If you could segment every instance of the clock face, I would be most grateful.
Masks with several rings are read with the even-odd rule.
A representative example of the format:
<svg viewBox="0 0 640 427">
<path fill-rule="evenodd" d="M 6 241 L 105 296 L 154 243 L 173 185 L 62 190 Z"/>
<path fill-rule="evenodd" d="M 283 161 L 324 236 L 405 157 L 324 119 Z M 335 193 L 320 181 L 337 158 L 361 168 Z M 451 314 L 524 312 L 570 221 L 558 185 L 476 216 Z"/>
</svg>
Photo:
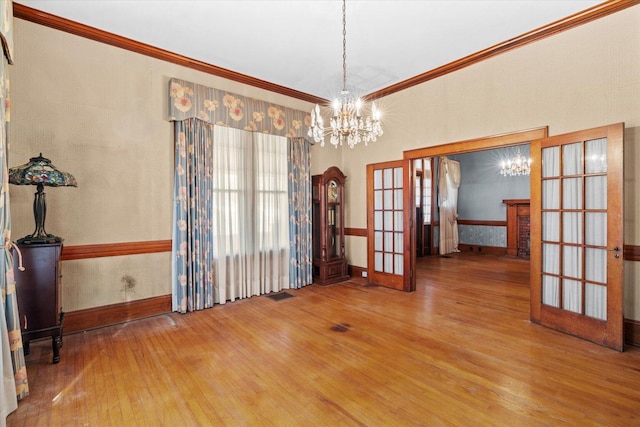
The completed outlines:
<svg viewBox="0 0 640 427">
<path fill-rule="evenodd" d="M 332 202 L 334 203 L 338 201 L 338 187 L 337 182 L 333 180 L 329 182 L 327 189 L 327 198 L 328 202 Z"/>
</svg>

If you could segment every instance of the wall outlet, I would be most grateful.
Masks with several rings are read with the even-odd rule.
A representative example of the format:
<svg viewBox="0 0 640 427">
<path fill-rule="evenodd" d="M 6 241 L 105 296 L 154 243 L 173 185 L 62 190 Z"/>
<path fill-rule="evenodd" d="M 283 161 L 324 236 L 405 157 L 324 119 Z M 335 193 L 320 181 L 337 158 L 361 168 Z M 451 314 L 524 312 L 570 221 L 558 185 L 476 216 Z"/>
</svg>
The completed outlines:
<svg viewBox="0 0 640 427">
<path fill-rule="evenodd" d="M 366 278 L 367 276 L 367 271 L 362 271 L 362 277 Z"/>
</svg>

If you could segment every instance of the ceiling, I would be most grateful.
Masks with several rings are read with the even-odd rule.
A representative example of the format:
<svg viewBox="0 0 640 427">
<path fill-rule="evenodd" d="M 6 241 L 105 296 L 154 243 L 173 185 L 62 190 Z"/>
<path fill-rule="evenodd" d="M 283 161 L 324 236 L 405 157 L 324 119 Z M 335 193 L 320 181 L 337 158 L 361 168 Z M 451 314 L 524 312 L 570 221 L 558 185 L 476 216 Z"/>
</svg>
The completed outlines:
<svg viewBox="0 0 640 427">
<path fill-rule="evenodd" d="M 236 0 L 232 1 L 206 0 L 193 1 L 149 0 L 21 0 L 17 3 L 235 72 L 325 99 L 334 99 L 342 88 L 342 2 L 338 0 Z M 577 0 L 499 0 L 495 1 L 473 0 L 348 0 L 346 4 L 347 46 L 347 87 L 352 94 L 367 95 L 515 37 L 601 3 L 597 1 Z"/>
</svg>

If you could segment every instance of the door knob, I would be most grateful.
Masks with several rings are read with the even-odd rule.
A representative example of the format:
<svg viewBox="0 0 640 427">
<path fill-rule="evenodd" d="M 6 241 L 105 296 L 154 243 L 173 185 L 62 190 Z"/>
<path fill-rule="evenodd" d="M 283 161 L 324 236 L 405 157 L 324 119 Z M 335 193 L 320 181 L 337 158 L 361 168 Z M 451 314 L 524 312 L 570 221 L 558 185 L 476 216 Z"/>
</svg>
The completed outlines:
<svg viewBox="0 0 640 427">
<path fill-rule="evenodd" d="M 621 248 L 617 246 L 612 249 L 608 249 L 608 251 L 612 251 L 616 252 L 614 256 L 616 259 L 620 258 L 620 253 L 619 255 L 620 249 Z"/>
</svg>

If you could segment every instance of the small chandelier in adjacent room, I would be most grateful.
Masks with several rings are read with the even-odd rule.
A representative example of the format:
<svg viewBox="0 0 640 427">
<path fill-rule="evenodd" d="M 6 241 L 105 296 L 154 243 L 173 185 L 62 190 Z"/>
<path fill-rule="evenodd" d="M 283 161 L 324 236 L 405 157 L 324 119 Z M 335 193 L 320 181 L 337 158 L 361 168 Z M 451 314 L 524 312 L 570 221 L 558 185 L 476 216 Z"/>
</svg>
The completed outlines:
<svg viewBox="0 0 640 427">
<path fill-rule="evenodd" d="M 529 175 L 530 173 L 531 158 L 528 158 L 521 155 L 520 148 L 518 148 L 515 157 L 501 162 L 501 169 L 500 173 L 504 176 L 512 176 Z"/>
<path fill-rule="evenodd" d="M 343 0 L 342 14 L 343 18 L 343 86 L 340 99 L 336 99 L 332 104 L 333 114 L 330 121 L 330 129 L 325 130 L 323 121 L 318 104 L 311 112 L 311 125 L 308 132 L 309 137 L 313 138 L 315 142 L 320 142 L 323 147 L 325 134 L 330 136 L 330 143 L 336 147 L 345 143 L 351 148 L 363 141 L 365 146 L 370 142 L 376 141 L 377 137 L 381 136 L 383 132 L 380 122 L 381 114 L 373 101 L 371 109 L 371 116 L 363 117 L 363 103 L 361 99 L 351 97 L 347 89 L 346 66 L 346 0 Z"/>
</svg>

